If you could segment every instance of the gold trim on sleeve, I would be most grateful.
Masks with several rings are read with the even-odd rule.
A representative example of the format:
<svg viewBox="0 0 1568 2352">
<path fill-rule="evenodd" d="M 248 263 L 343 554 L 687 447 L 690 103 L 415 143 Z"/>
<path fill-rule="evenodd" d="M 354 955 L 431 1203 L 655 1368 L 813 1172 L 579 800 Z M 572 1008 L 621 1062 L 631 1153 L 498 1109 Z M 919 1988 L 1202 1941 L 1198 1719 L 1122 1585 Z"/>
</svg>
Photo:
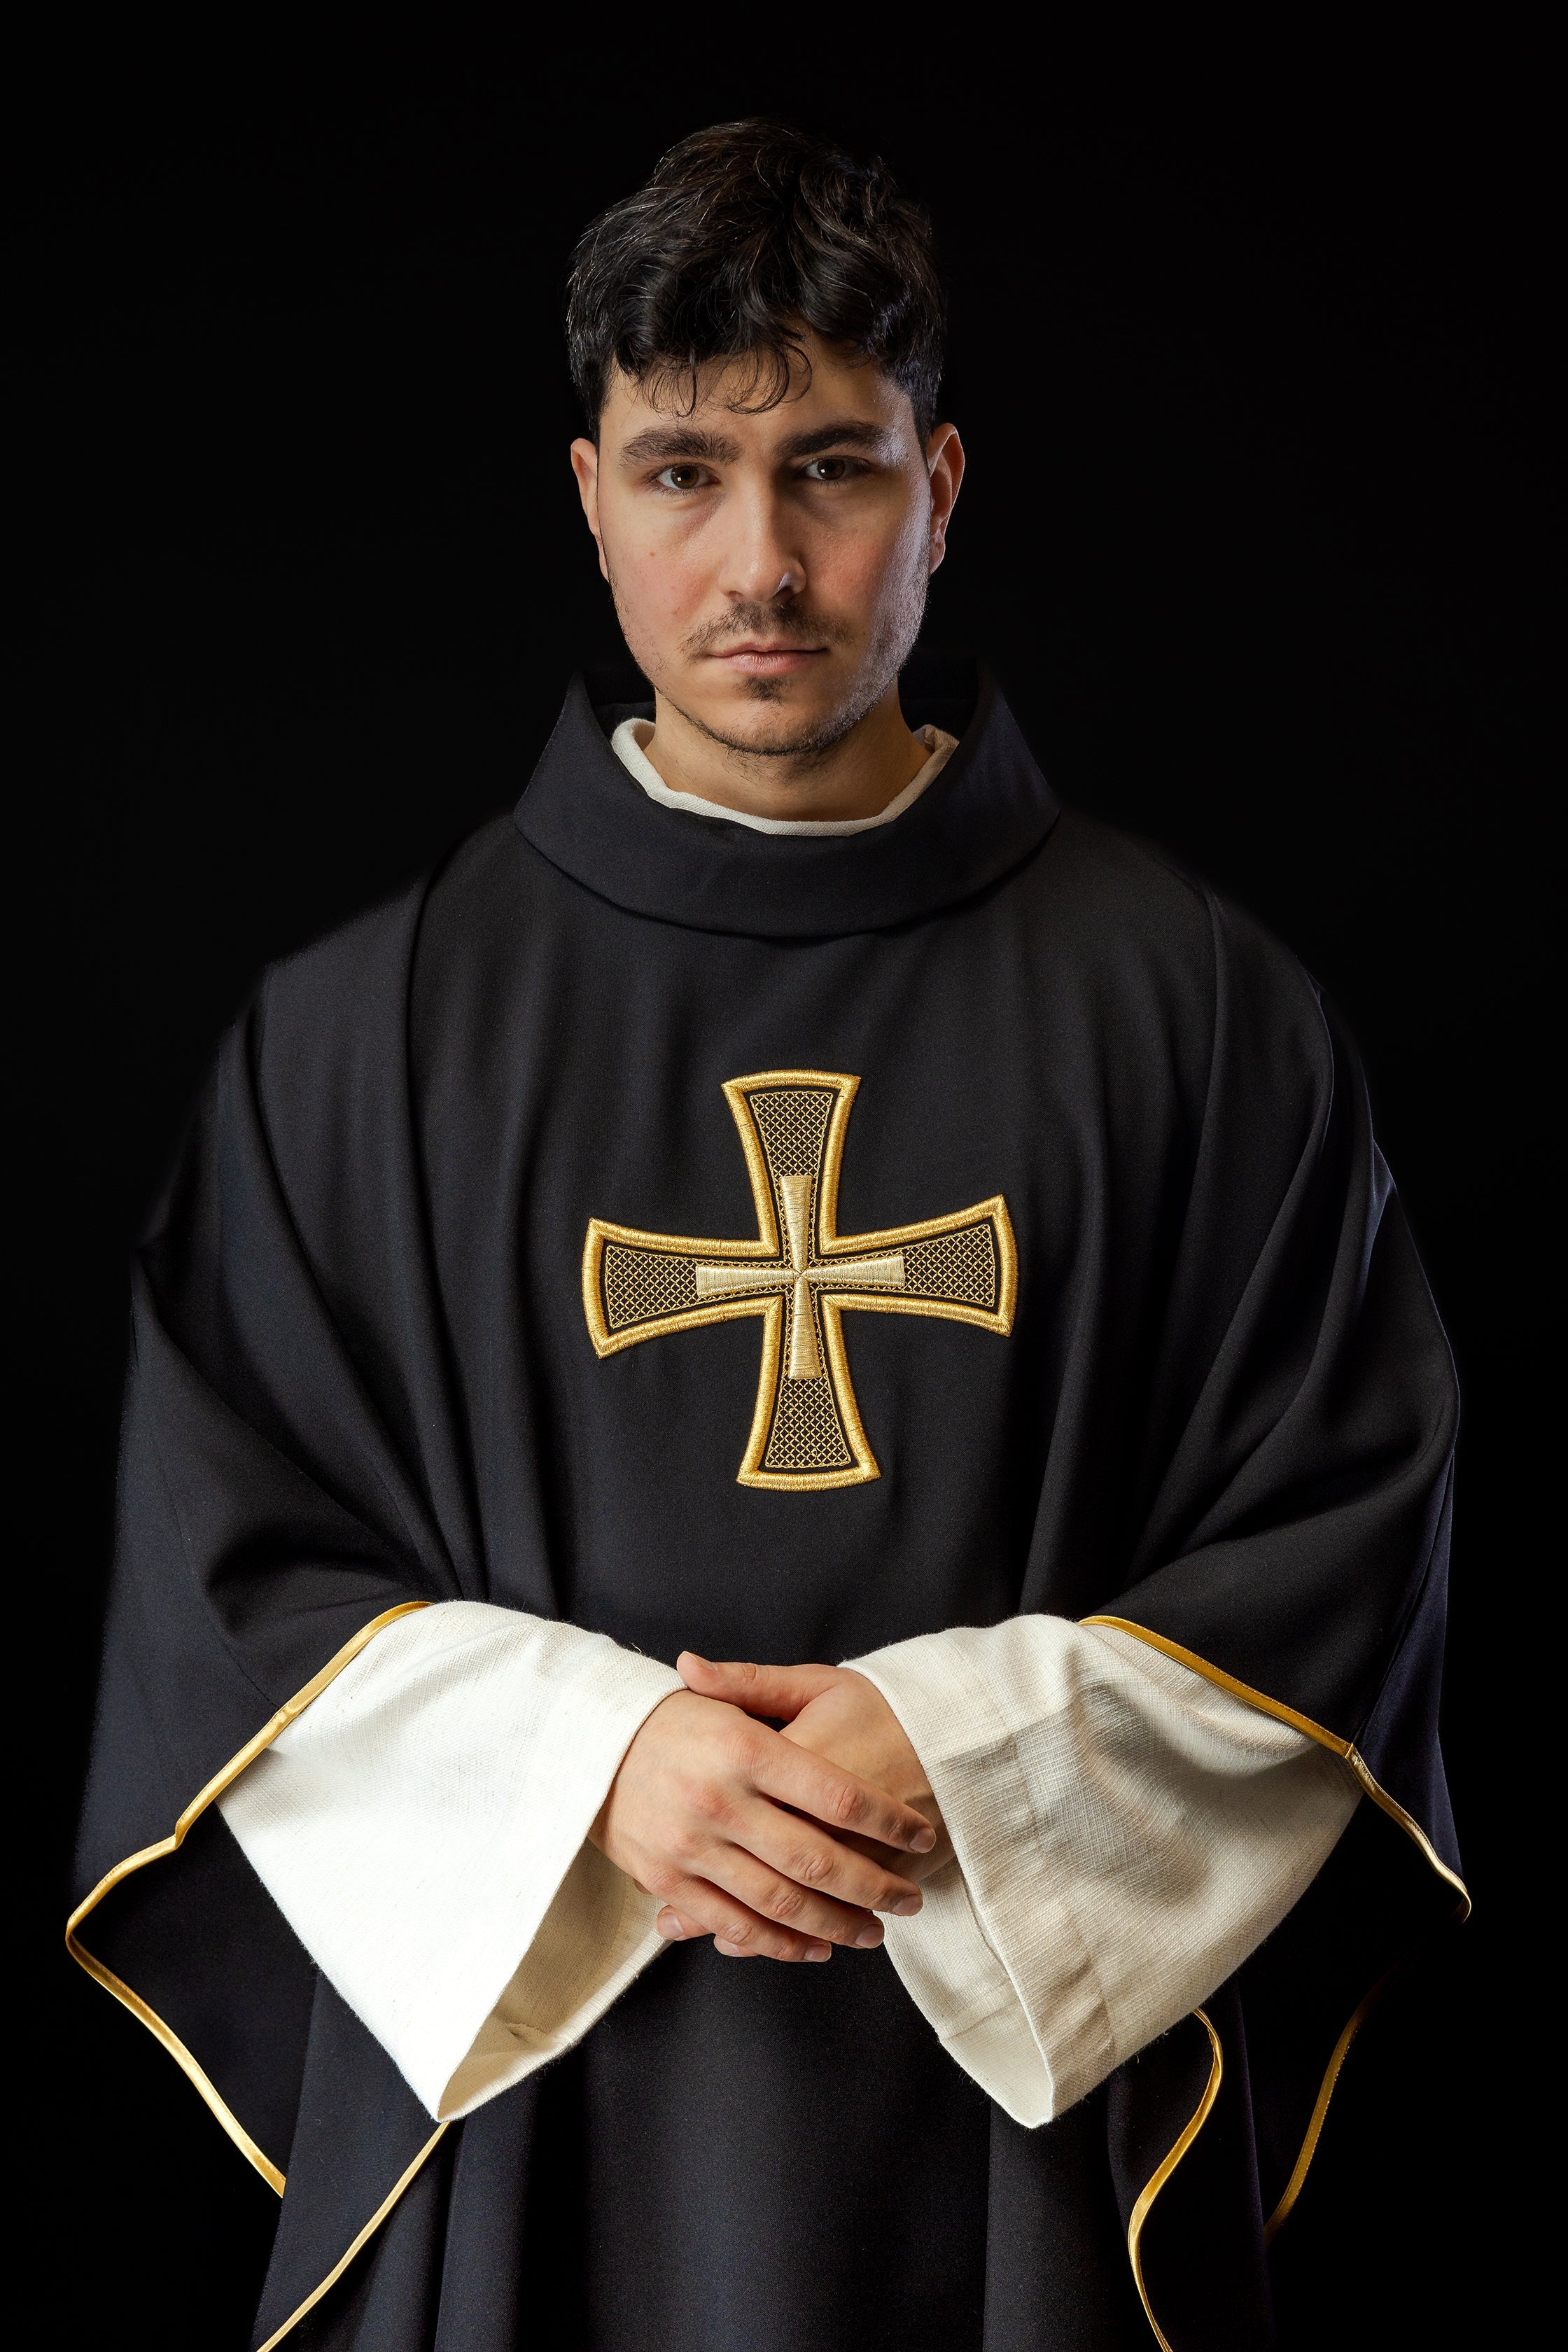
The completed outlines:
<svg viewBox="0 0 1568 2352">
<path fill-rule="evenodd" d="M 280 2326 L 258 2348 L 258 2352 L 272 2352 L 327 2293 L 392 2211 L 449 2128 L 444 2121 L 420 2150 L 381 2204 L 361 2230 L 335 2265 Z"/>
<path fill-rule="evenodd" d="M 81 1924 L 116 1885 L 135 1872 L 176 1852 L 196 1820 L 254 1760 L 311 1704 L 376 1634 L 394 1621 L 430 1605 L 415 1600 L 387 1610 L 362 1628 L 205 1785 L 180 1815 L 171 1834 L 123 1860 L 108 1872 L 67 1922 L 65 1941 L 71 1957 L 150 2030 L 184 2072 L 234 2144 L 279 2197 L 284 2193 L 285 2175 L 254 2142 L 181 2039 L 138 1994 L 80 1943 L 77 1932 Z"/>
<path fill-rule="evenodd" d="M 1132 2272 L 1145 2315 L 1162 2352 L 1173 2352 L 1154 2315 L 1143 2277 L 1141 2256 L 1141 2237 L 1154 2202 L 1205 2125 L 1217 2097 L 1223 2077 L 1222 2042 L 1206 2012 L 1200 2008 L 1190 2013 L 1205 2027 L 1211 2047 L 1211 2071 L 1198 2106 L 1142 2191 L 1133 2207 L 1127 2231 L 1128 2250 Z"/>
<path fill-rule="evenodd" d="M 1096 1614 L 1079 1621 L 1087 1627 L 1101 1626 L 1133 1636 L 1262 1712 L 1288 1725 L 1345 1761 L 1366 1796 L 1412 1840 L 1433 1872 L 1457 1892 L 1458 1899 L 1450 1919 L 1460 1924 L 1470 1915 L 1471 1902 L 1464 1881 L 1441 1860 L 1420 1824 L 1377 1781 L 1354 1746 L 1297 1710 L 1244 1683 L 1173 1641 L 1117 1615 Z M 1356 2007 L 1336 2042 L 1317 2094 L 1308 2127 L 1285 2189 L 1265 2226 L 1265 2242 L 1269 2242 L 1290 2213 L 1300 2194 L 1316 2151 L 1338 2079 L 1354 2038 L 1385 1990 L 1411 1956 L 1405 1955 L 1382 1975 Z"/>
<path fill-rule="evenodd" d="M 1346 1761 L 1365 1795 L 1412 1839 L 1433 1871 L 1456 1890 L 1460 1898 L 1459 1918 L 1468 1917 L 1471 1906 L 1465 1882 L 1441 1861 L 1422 1827 L 1375 1780 L 1352 1743 L 1326 1729 L 1303 1714 L 1246 1684 L 1167 1638 L 1114 1614 L 1095 1614 L 1079 1621 L 1084 1626 L 1102 1626 L 1126 1633 L 1154 1648 L 1214 1684 L 1225 1688 L 1253 1707 L 1291 1727 Z"/>
</svg>

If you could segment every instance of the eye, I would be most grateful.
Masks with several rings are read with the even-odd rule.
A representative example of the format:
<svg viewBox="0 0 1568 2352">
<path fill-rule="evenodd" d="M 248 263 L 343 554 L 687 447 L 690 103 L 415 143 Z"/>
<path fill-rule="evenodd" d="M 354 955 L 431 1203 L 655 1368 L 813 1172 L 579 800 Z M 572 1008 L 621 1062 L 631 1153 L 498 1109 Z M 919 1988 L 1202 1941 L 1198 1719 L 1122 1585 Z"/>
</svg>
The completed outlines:
<svg viewBox="0 0 1568 2352">
<path fill-rule="evenodd" d="M 669 464 L 654 478 L 660 487 L 676 492 L 686 492 L 700 487 L 704 478 L 704 468 L 692 460 Z"/>
<path fill-rule="evenodd" d="M 835 483 L 847 478 L 852 469 L 852 460 L 841 456 L 825 456 L 809 460 L 805 469 L 806 478 L 824 483 Z"/>
</svg>

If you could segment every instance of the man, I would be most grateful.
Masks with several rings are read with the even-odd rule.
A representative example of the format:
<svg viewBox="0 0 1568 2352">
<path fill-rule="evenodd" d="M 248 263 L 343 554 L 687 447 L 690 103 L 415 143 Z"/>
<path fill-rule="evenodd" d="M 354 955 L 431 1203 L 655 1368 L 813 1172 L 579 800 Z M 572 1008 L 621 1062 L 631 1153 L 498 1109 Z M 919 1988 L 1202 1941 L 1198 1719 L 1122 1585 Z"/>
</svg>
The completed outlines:
<svg viewBox="0 0 1568 2352">
<path fill-rule="evenodd" d="M 590 430 L 571 451 L 585 516 L 650 701 L 597 707 L 578 683 L 520 804 L 418 887 L 270 973 L 230 1038 L 140 1258 L 118 1564 L 73 1948 L 163 2040 L 284 2203 L 255 2343 L 493 2352 L 532 2342 L 611 2352 L 1266 2346 L 1274 2339 L 1265 2242 L 1298 2198 L 1348 2037 L 1384 1973 L 1462 1897 L 1435 1738 L 1455 1401 L 1447 1349 L 1379 1155 L 1350 1044 L 1290 957 L 1164 861 L 1059 808 L 984 675 L 910 658 L 964 470 L 959 435 L 937 416 L 942 311 L 925 222 L 879 167 L 754 122 L 691 138 L 583 238 L 570 296 L 571 361 Z"/>
</svg>

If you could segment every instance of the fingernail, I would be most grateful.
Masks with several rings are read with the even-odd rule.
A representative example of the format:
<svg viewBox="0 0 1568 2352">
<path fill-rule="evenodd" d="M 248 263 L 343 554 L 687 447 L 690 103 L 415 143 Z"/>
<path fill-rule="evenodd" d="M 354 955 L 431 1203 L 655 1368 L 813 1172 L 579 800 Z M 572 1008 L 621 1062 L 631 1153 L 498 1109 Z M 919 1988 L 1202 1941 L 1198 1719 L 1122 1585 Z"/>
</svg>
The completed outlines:
<svg viewBox="0 0 1568 2352">
<path fill-rule="evenodd" d="M 699 1666 L 711 1670 L 712 1662 L 694 1652 L 689 1651 L 685 1654 Z"/>
<path fill-rule="evenodd" d="M 910 1916 L 919 1912 L 922 1907 L 922 1898 L 918 1891 L 912 1890 L 906 1895 L 900 1896 L 882 1907 L 896 1916 Z"/>
<path fill-rule="evenodd" d="M 931 1851 L 936 1843 L 935 1832 L 927 1824 L 911 1838 L 909 1850 L 918 1853 L 923 1853 Z"/>
<path fill-rule="evenodd" d="M 884 1939 L 884 1934 L 880 1927 L 873 1923 L 867 1926 L 858 1932 L 854 1941 L 857 1948 L 868 1949 L 879 1947 Z"/>
<path fill-rule="evenodd" d="M 665 1910 L 660 1912 L 656 1920 L 657 1931 L 668 1940 L 684 1940 L 684 1930 L 677 1916 L 670 1911 Z"/>
<path fill-rule="evenodd" d="M 826 1942 L 814 1941 L 808 1945 L 805 1956 L 807 1960 L 813 1962 L 825 1962 L 831 1957 L 831 1948 Z"/>
</svg>

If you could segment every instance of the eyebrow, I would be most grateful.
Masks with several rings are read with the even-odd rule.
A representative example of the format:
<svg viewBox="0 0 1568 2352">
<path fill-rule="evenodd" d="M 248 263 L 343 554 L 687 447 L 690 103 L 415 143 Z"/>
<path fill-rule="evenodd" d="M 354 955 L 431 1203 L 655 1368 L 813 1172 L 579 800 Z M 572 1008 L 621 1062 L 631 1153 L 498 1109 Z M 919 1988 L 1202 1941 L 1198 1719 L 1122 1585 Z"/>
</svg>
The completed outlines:
<svg viewBox="0 0 1568 2352">
<path fill-rule="evenodd" d="M 725 436 L 692 427 L 652 427 L 633 436 L 618 452 L 618 463 L 631 469 L 652 462 L 683 462 L 735 463 L 743 454 L 739 443 Z M 886 447 L 889 436 L 883 428 L 862 420 L 842 419 L 789 437 L 778 446 L 774 456 L 786 461 L 818 455 L 830 448 L 850 447 L 879 451 Z"/>
<path fill-rule="evenodd" d="M 742 454 L 740 444 L 724 436 L 695 428 L 670 427 L 648 429 L 633 436 L 619 451 L 619 463 L 633 467 L 656 460 L 664 462 L 698 460 L 715 463 L 734 462 Z"/>
<path fill-rule="evenodd" d="M 873 450 L 886 449 L 889 437 L 884 428 L 864 421 L 845 418 L 790 437 L 780 445 L 777 454 L 784 458 L 805 457 L 821 454 L 827 449 L 846 446 Z"/>
</svg>

